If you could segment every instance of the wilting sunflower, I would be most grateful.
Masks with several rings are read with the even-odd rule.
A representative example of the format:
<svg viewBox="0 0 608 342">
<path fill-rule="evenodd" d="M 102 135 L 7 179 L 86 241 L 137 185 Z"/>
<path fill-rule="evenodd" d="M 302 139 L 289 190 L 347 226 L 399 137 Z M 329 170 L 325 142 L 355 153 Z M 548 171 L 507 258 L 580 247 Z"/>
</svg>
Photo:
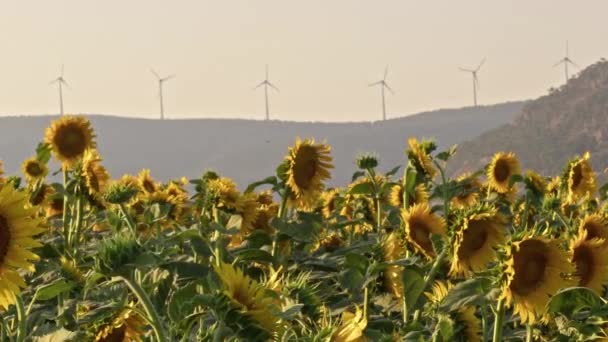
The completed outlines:
<svg viewBox="0 0 608 342">
<path fill-rule="evenodd" d="M 463 327 L 460 333 L 462 336 L 462 340 L 469 342 L 481 342 L 482 325 L 480 319 L 475 314 L 476 311 L 474 307 L 468 306 L 457 309 L 454 315 L 455 320 L 461 323 Z M 430 292 L 425 293 L 430 302 L 436 305 L 439 305 L 447 295 L 452 286 L 450 283 L 446 283 L 442 281 L 436 281 L 432 287 Z"/>
<path fill-rule="evenodd" d="M 487 177 L 489 186 L 497 192 L 503 194 L 508 193 L 511 189 L 509 182 L 510 177 L 520 173 L 520 164 L 514 153 L 497 152 L 494 156 L 487 170 Z"/>
<path fill-rule="evenodd" d="M 32 261 L 38 259 L 37 255 L 31 252 L 32 248 L 42 245 L 32 237 L 43 232 L 41 219 L 34 219 L 37 209 L 28 205 L 28 199 L 25 193 L 16 191 L 12 186 L 2 186 L 0 190 L 0 306 L 7 310 L 10 305 L 15 303 L 16 297 L 20 292 L 20 288 L 25 288 L 26 284 L 19 272 L 20 268 L 30 271 L 35 271 Z"/>
<path fill-rule="evenodd" d="M 290 189 L 296 205 L 302 208 L 310 208 L 322 191 L 324 186 L 323 181 L 330 178 L 330 174 L 329 169 L 333 168 L 332 159 L 330 155 L 331 147 L 326 144 L 315 144 L 314 140 L 310 139 L 302 140 L 298 138 L 294 147 L 290 147 L 286 159 L 288 168 L 286 172 L 287 180 L 286 184 Z"/>
<path fill-rule="evenodd" d="M 413 196 L 408 196 L 408 207 L 420 203 L 424 203 L 428 201 L 429 195 L 424 184 L 419 184 L 415 187 Z M 392 187 L 388 197 L 388 203 L 393 206 L 400 208 L 404 207 L 403 206 L 403 201 L 404 189 L 401 184 L 396 184 Z"/>
<path fill-rule="evenodd" d="M 408 139 L 409 150 L 407 151 L 408 157 L 414 164 L 417 170 L 431 178 L 431 179 L 435 177 L 437 173 L 437 171 L 433 165 L 432 159 L 428 150 L 427 146 L 435 146 L 430 142 L 424 141 L 420 144 L 414 136 Z"/>
<path fill-rule="evenodd" d="M 64 165 L 70 167 L 81 158 L 87 149 L 94 148 L 96 145 L 94 140 L 95 136 L 91 124 L 89 120 L 82 116 L 64 116 L 59 119 L 52 122 L 51 126 L 46 129 L 45 136 L 45 141 L 51 148 L 56 158 L 61 161 Z"/>
<path fill-rule="evenodd" d="M 41 162 L 35 158 L 29 158 L 22 163 L 22 171 L 29 183 L 30 182 L 44 178 L 48 173 L 48 168 L 45 163 Z"/>
<path fill-rule="evenodd" d="M 257 322 L 270 333 L 276 332 L 278 319 L 274 315 L 272 311 L 272 304 L 274 299 L 266 294 L 266 289 L 261 284 L 245 275 L 241 270 L 229 264 L 224 263 L 215 267 L 215 271 L 222 282 L 224 290 L 223 292 L 242 313 L 250 317 Z"/>
<path fill-rule="evenodd" d="M 589 161 L 590 157 L 589 152 L 586 152 L 583 157 L 571 162 L 567 180 L 568 188 L 568 202 L 573 203 L 585 196 L 591 196 L 596 190 L 596 176 Z"/>
<path fill-rule="evenodd" d="M 336 203 L 339 198 L 339 189 L 332 189 L 326 191 L 322 193 L 321 198 L 321 212 L 325 218 L 329 218 L 333 214 L 336 209 Z"/>
<path fill-rule="evenodd" d="M 478 177 L 469 173 L 465 173 L 457 178 L 458 183 L 462 186 L 462 192 L 457 195 L 453 197 L 451 203 L 454 208 L 464 208 L 469 207 L 473 205 L 478 202 L 480 188 L 482 187 L 482 183 L 479 181 Z"/>
<path fill-rule="evenodd" d="M 130 308 L 125 308 L 108 324 L 102 327 L 97 333 L 94 342 L 141 342 L 144 335 L 145 320 L 136 312 Z"/>
<path fill-rule="evenodd" d="M 102 160 L 97 151 L 90 149 L 85 152 L 82 164 L 82 173 L 84 177 L 89 194 L 94 198 L 98 198 L 106 189 L 109 183 L 110 177 L 106 169 L 101 163 Z"/>
<path fill-rule="evenodd" d="M 153 193 L 160 189 L 159 185 L 150 174 L 150 170 L 148 169 L 142 169 L 139 173 L 137 178 L 139 187 L 142 191 L 142 192 L 149 193 Z"/>
<path fill-rule="evenodd" d="M 546 306 L 550 299 L 554 295 L 561 289 L 576 284 L 573 280 L 564 278 L 562 274 L 569 274 L 575 271 L 567 253 L 559 248 L 559 241 L 533 237 L 535 238 L 526 238 L 513 244 L 510 249 L 506 263 L 504 288 L 501 297 L 505 299 L 508 306 L 514 305 L 514 313 L 520 315 L 522 323 L 528 323 L 532 324 L 545 313 Z"/>
<path fill-rule="evenodd" d="M 387 289 L 391 293 L 397 298 L 401 298 L 403 294 L 402 267 L 398 265 L 388 265 L 384 271 L 384 284 Z M 400 237 L 397 232 L 393 232 L 388 235 L 383 244 L 383 249 L 384 259 L 386 262 L 390 262 L 398 260 L 404 257 L 405 251 L 403 244 Z"/>
<path fill-rule="evenodd" d="M 608 244 L 608 228 L 607 223 L 604 217 L 599 214 L 590 214 L 583 218 L 578 229 L 586 231 L 586 238 L 590 240 L 596 238 L 604 240 L 604 244 Z"/>
<path fill-rule="evenodd" d="M 367 326 L 367 318 L 364 316 L 362 311 L 357 307 L 355 313 L 348 311 L 343 311 L 341 318 L 342 323 L 333 334 L 331 338 L 331 342 L 364 342 L 368 340 L 363 333 Z"/>
<path fill-rule="evenodd" d="M 488 265 L 496 259 L 496 254 L 495 249 L 506 241 L 506 221 L 498 212 L 495 208 L 480 207 L 467 215 L 457 229 L 454 239 L 454 251 L 451 265 L 450 274 L 457 275 L 471 276 L 475 272 L 483 271 Z"/>
<path fill-rule="evenodd" d="M 407 210 L 402 210 L 401 216 L 405 226 L 406 239 L 414 246 L 416 250 L 430 259 L 436 255 L 431 238 L 432 235 L 446 235 L 446 225 L 443 218 L 431 212 L 430 208 L 427 203 L 422 203 L 420 204 L 415 204 Z"/>
<path fill-rule="evenodd" d="M 587 239 L 587 231 L 581 230 L 576 238 L 571 241 L 570 246 L 572 254 L 572 263 L 576 265 L 576 274 L 579 280 L 579 286 L 586 287 L 591 289 L 601 296 L 604 294 L 604 287 L 608 282 L 608 246 L 604 242 L 606 241 L 595 238 L 591 239 Z"/>
</svg>

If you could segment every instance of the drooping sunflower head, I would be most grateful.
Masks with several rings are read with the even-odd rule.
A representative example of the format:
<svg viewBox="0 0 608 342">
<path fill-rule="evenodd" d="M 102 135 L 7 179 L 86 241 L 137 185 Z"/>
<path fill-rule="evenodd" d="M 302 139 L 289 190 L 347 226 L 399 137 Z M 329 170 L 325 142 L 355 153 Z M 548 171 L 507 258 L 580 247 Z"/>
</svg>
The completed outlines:
<svg viewBox="0 0 608 342">
<path fill-rule="evenodd" d="M 408 242 L 419 252 L 429 258 L 433 258 L 436 254 L 431 239 L 432 235 L 446 235 L 446 225 L 443 218 L 433 213 L 427 203 L 422 203 L 414 205 L 407 210 L 402 210 L 401 215 L 405 228 L 405 235 Z"/>
<path fill-rule="evenodd" d="M 323 192 L 321 196 L 321 212 L 325 218 L 329 218 L 336 211 L 340 193 L 339 189 L 332 189 Z"/>
<path fill-rule="evenodd" d="M 223 292 L 240 311 L 254 320 L 270 333 L 276 331 L 278 320 L 272 312 L 272 308 L 273 298 L 267 295 L 263 286 L 243 273 L 243 271 L 229 264 L 223 263 L 219 266 L 215 266 L 215 271 L 222 283 L 223 287 Z"/>
<path fill-rule="evenodd" d="M 573 203 L 577 201 L 577 200 L 586 196 L 590 196 L 594 194 L 597 188 L 596 183 L 596 175 L 592 168 L 590 161 L 590 155 L 587 151 L 583 156 L 583 157 L 573 161 L 569 164 L 568 179 L 567 178 L 568 190 L 568 202 Z"/>
<path fill-rule="evenodd" d="M 43 179 L 48 173 L 48 168 L 45 163 L 43 163 L 34 157 L 35 158 L 30 158 L 26 160 L 22 163 L 22 171 L 29 183 L 30 182 L 35 181 L 39 179 Z"/>
<path fill-rule="evenodd" d="M 425 185 L 422 183 L 417 185 L 414 189 L 414 193 L 408 196 L 408 207 L 419 203 L 423 203 L 427 202 L 429 198 L 429 194 L 427 190 Z M 404 187 L 400 184 L 396 184 L 392 186 L 390 191 L 388 195 L 388 203 L 393 206 L 400 208 L 404 207 L 403 206 L 404 196 Z"/>
<path fill-rule="evenodd" d="M 524 180 L 527 188 L 538 194 L 544 194 L 547 187 L 547 181 L 544 177 L 532 170 L 527 170 L 525 174 Z"/>
<path fill-rule="evenodd" d="M 332 159 L 330 155 L 331 147 L 326 144 L 315 144 L 314 140 L 310 139 L 302 140 L 298 138 L 296 142 L 295 146 L 289 148 L 289 152 L 285 159 L 287 163 L 287 169 L 286 173 L 287 179 L 286 183 L 290 190 L 294 201 L 297 206 L 304 208 L 310 208 L 322 191 L 324 186 L 323 182 L 331 177 L 329 170 L 333 168 Z"/>
<path fill-rule="evenodd" d="M 487 177 L 489 186 L 497 192 L 503 194 L 507 193 L 512 189 L 509 185 L 510 177 L 520 173 L 520 164 L 514 153 L 497 152 L 494 156 L 487 170 Z"/>
<path fill-rule="evenodd" d="M 37 208 L 29 205 L 27 195 L 23 192 L 19 192 L 11 186 L 0 186 L 0 306 L 6 310 L 10 305 L 15 303 L 16 297 L 20 292 L 20 288 L 25 288 L 26 284 L 19 272 L 22 269 L 34 271 L 33 261 L 39 259 L 36 254 L 32 253 L 31 249 L 42 245 L 33 237 L 43 231 L 40 219 L 35 219 Z"/>
<path fill-rule="evenodd" d="M 141 191 L 145 193 L 153 193 L 159 190 L 160 187 L 157 181 L 154 180 L 151 175 L 149 169 L 142 169 L 139 173 L 137 178 L 138 180 L 138 184 Z"/>
<path fill-rule="evenodd" d="M 578 235 L 570 243 L 570 248 L 572 255 L 572 263 L 576 265 L 576 275 L 579 280 L 579 286 L 586 287 L 591 289 L 601 296 L 604 294 L 604 287 L 608 282 L 608 246 L 605 241 L 597 238 L 588 239 L 586 230 L 580 230 Z"/>
<path fill-rule="evenodd" d="M 595 238 L 605 240 L 605 244 L 608 244 L 608 226 L 606 220 L 602 215 L 596 213 L 594 214 L 590 214 L 584 217 L 581 221 L 578 229 L 586 232 L 585 234 L 586 238 L 590 240 Z"/>
<path fill-rule="evenodd" d="M 331 342 L 365 342 L 369 340 L 364 336 L 364 332 L 367 326 L 367 318 L 363 316 L 363 311 L 357 307 L 354 314 L 349 311 L 344 311 L 341 316 L 341 324 L 333 334 L 331 338 Z"/>
<path fill-rule="evenodd" d="M 95 342 L 142 342 L 144 335 L 144 328 L 146 324 L 145 320 L 135 311 L 130 306 L 124 309 L 107 324 L 99 329 L 95 336 Z"/>
<path fill-rule="evenodd" d="M 478 202 L 480 187 L 481 189 L 482 185 L 477 176 L 469 173 L 465 173 L 458 177 L 457 180 L 460 185 L 462 190 L 459 194 L 452 198 L 451 204 L 456 208 L 464 208 L 469 207 L 473 205 Z"/>
<path fill-rule="evenodd" d="M 515 314 L 519 315 L 523 323 L 533 323 L 546 312 L 546 306 L 550 299 L 554 295 L 561 289 L 576 284 L 572 279 L 567 279 L 564 275 L 574 273 L 574 268 L 567 253 L 560 249 L 559 241 L 532 237 L 513 243 L 508 254 L 508 259 L 505 265 L 505 281 L 502 294 L 508 305 L 513 305 Z"/>
<path fill-rule="evenodd" d="M 405 249 L 398 232 L 391 232 L 384 241 L 382 246 L 383 248 L 384 259 L 387 263 L 401 259 L 405 254 Z M 397 298 L 401 298 L 403 294 L 402 267 L 397 265 L 388 265 L 384 271 L 384 284 L 387 289 L 391 293 Z"/>
<path fill-rule="evenodd" d="M 64 116 L 52 122 L 51 126 L 46 129 L 45 136 L 45 141 L 51 148 L 56 158 L 69 168 L 82 157 L 87 149 L 95 148 L 96 144 L 94 140 L 95 136 L 90 121 L 82 116 Z"/>
<path fill-rule="evenodd" d="M 464 341 L 473 342 L 482 342 L 482 325 L 481 321 L 475 314 L 476 311 L 474 307 L 466 307 L 458 310 L 457 316 L 457 320 L 462 324 L 463 328 L 461 332 Z"/>
<path fill-rule="evenodd" d="M 86 186 L 90 195 L 95 198 L 99 198 L 106 190 L 110 180 L 110 176 L 107 170 L 101 163 L 102 159 L 96 150 L 90 149 L 85 152 L 81 166 L 82 166 L 82 174 L 85 180 Z"/>
<path fill-rule="evenodd" d="M 471 276 L 473 273 L 483 271 L 492 262 L 496 259 L 496 249 L 506 242 L 507 229 L 506 228 L 506 221 L 502 215 L 494 208 L 483 206 L 470 211 L 460 222 L 454 237 L 454 251 L 451 265 L 450 274 L 457 275 Z"/>
<path fill-rule="evenodd" d="M 435 177 L 437 173 L 437 171 L 433 165 L 432 158 L 430 154 L 436 147 L 432 141 L 425 141 L 419 142 L 416 138 L 412 137 L 408 139 L 408 144 L 409 148 L 407 152 L 408 157 L 413 163 L 419 173 L 426 175 L 431 179 Z"/>
<path fill-rule="evenodd" d="M 223 177 L 222 177 L 208 181 L 207 189 L 210 194 L 217 200 L 218 207 L 227 209 L 232 210 L 242 211 L 244 209 L 243 206 L 241 194 L 237 187 L 236 183 L 230 179 Z"/>
</svg>

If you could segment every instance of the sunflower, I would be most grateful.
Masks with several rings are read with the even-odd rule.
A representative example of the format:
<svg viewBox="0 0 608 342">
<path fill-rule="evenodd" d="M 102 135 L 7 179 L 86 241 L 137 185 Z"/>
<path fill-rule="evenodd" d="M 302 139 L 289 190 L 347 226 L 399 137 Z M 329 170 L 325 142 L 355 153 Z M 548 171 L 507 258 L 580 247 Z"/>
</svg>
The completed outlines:
<svg viewBox="0 0 608 342">
<path fill-rule="evenodd" d="M 571 241 L 570 246 L 572 254 L 572 263 L 576 265 L 576 274 L 579 279 L 579 286 L 586 287 L 591 289 L 601 296 L 604 294 L 604 285 L 608 283 L 608 245 L 605 244 L 604 241 L 596 238 L 588 239 L 586 230 L 581 230 L 576 238 Z"/>
<path fill-rule="evenodd" d="M 85 152 L 82 164 L 82 171 L 89 194 L 95 198 L 99 198 L 101 194 L 105 191 L 109 183 L 110 177 L 105 167 L 101 163 L 101 158 L 97 151 L 90 149 Z"/>
<path fill-rule="evenodd" d="M 332 189 L 322 193 L 321 198 L 321 212 L 325 218 L 329 218 L 333 214 L 336 209 L 336 203 L 339 198 L 339 189 Z"/>
<path fill-rule="evenodd" d="M 215 179 L 209 181 L 207 187 L 208 191 L 216 198 L 218 203 L 218 207 L 223 208 L 234 210 L 241 211 L 243 210 L 241 198 L 241 194 L 238 190 L 236 185 L 231 179 L 222 177 Z"/>
<path fill-rule="evenodd" d="M 525 174 L 525 182 L 528 188 L 538 194 L 544 194 L 547 187 L 547 181 L 544 177 L 532 170 L 527 170 Z"/>
<path fill-rule="evenodd" d="M 474 307 L 468 306 L 460 308 L 454 313 L 455 319 L 463 325 L 462 336 L 464 341 L 473 342 L 481 342 L 482 325 L 480 319 L 475 314 L 476 311 Z M 436 305 L 439 305 L 447 295 L 453 284 L 440 281 L 436 281 L 433 285 L 430 292 L 425 293 L 430 302 Z"/>
<path fill-rule="evenodd" d="M 241 210 L 237 211 L 237 214 L 241 216 L 240 234 L 233 235 L 231 245 L 236 246 L 240 245 L 244 237 L 248 236 L 255 228 L 255 224 L 259 215 L 257 197 L 256 193 L 246 193 L 239 196 L 238 202 L 241 203 L 240 205 Z"/>
<path fill-rule="evenodd" d="M 20 288 L 25 288 L 26 284 L 19 272 L 20 268 L 33 272 L 35 268 L 31 261 L 39 259 L 37 255 L 31 252 L 32 248 L 42 245 L 32 237 L 44 231 L 41 227 L 42 221 L 34 218 L 37 208 L 29 206 L 26 193 L 16 191 L 12 186 L 2 186 L 0 190 L 0 306 L 6 310 L 10 305 L 15 303 L 16 297 L 20 292 Z"/>
<path fill-rule="evenodd" d="M 45 183 L 41 183 L 38 187 L 34 188 L 30 194 L 29 203 L 34 206 L 40 207 L 44 207 L 48 204 L 50 196 L 55 192 L 53 187 Z"/>
<path fill-rule="evenodd" d="M 317 251 L 322 248 L 330 252 L 336 250 L 344 245 L 344 241 L 337 232 L 329 232 L 325 231 L 321 233 L 312 249 L 313 251 Z"/>
<path fill-rule="evenodd" d="M 45 141 L 51 148 L 56 158 L 62 162 L 66 166 L 70 167 L 81 158 L 87 149 L 95 148 L 96 144 L 94 140 L 95 136 L 91 124 L 89 120 L 82 116 L 65 116 L 52 122 L 51 126 L 46 129 L 45 136 Z"/>
<path fill-rule="evenodd" d="M 417 170 L 421 173 L 429 176 L 431 179 L 435 177 L 437 173 L 437 171 L 433 165 L 432 159 L 430 155 L 429 146 L 434 146 L 429 142 L 425 142 L 419 143 L 416 138 L 412 137 L 408 139 L 409 150 L 407 152 L 409 158 L 414 164 Z"/>
<path fill-rule="evenodd" d="M 310 208 L 322 191 L 324 186 L 323 181 L 330 178 L 330 174 L 329 169 L 333 168 L 332 159 L 330 155 L 331 147 L 326 144 L 315 144 L 314 140 L 310 139 L 302 140 L 298 138 L 294 147 L 290 147 L 288 155 L 286 156 L 287 166 L 286 177 L 287 175 L 287 185 L 291 191 L 293 199 L 296 205 L 302 208 Z"/>
<path fill-rule="evenodd" d="M 469 277 L 475 272 L 483 271 L 496 257 L 495 249 L 506 242 L 506 221 L 498 212 L 495 208 L 481 208 L 466 216 L 455 234 L 454 251 L 451 265 L 450 274 L 455 275 L 463 275 Z"/>
<path fill-rule="evenodd" d="M 483 184 L 479 181 L 478 177 L 469 173 L 465 173 L 458 177 L 457 182 L 462 186 L 462 192 L 452 198 L 451 203 L 454 208 L 464 208 L 469 207 L 477 203 L 479 196 L 479 192 Z"/>
<path fill-rule="evenodd" d="M 367 326 L 367 318 L 364 316 L 362 311 L 357 307 L 354 313 L 347 311 L 343 311 L 341 318 L 342 323 L 334 333 L 331 338 L 331 342 L 364 342 L 368 340 L 365 336 L 364 331 Z"/>
<path fill-rule="evenodd" d="M 568 202 L 573 203 L 585 196 L 591 196 L 596 190 L 596 176 L 589 161 L 590 157 L 589 152 L 586 152 L 583 157 L 571 162 L 567 180 L 568 190 Z"/>
<path fill-rule="evenodd" d="M 404 193 L 402 184 L 396 184 L 391 187 L 390 192 L 388 196 L 388 203 L 394 207 L 403 208 L 403 197 Z M 420 184 L 416 185 L 413 196 L 408 196 L 408 207 L 415 204 L 427 202 L 429 198 L 429 195 L 424 184 Z"/>
<path fill-rule="evenodd" d="M 599 214 L 590 214 L 583 218 L 578 229 L 586 231 L 586 236 L 588 240 L 597 238 L 606 241 L 604 244 L 608 244 L 608 228 L 606 220 Z"/>
<path fill-rule="evenodd" d="M 158 183 L 154 180 L 150 174 L 150 170 L 148 169 L 142 169 L 139 173 L 137 178 L 139 187 L 143 193 L 152 193 L 156 192 L 160 188 Z"/>
<path fill-rule="evenodd" d="M 499 193 L 503 194 L 507 193 L 511 190 L 511 186 L 509 184 L 510 177 L 520 173 L 520 164 L 514 153 L 497 152 L 494 156 L 487 170 L 487 178 L 490 187 Z"/>
<path fill-rule="evenodd" d="M 268 204 L 264 204 L 260 202 L 260 198 L 258 195 L 258 200 L 257 215 L 256 219 L 252 224 L 253 230 L 261 230 L 271 234 L 275 229 L 270 225 L 270 221 L 277 216 L 279 208 L 278 204 L 272 202 Z"/>
<path fill-rule="evenodd" d="M 415 249 L 430 259 L 431 258 L 435 257 L 436 254 L 434 250 L 431 238 L 432 234 L 439 235 L 446 235 L 446 225 L 444 219 L 441 217 L 432 213 L 427 203 L 422 203 L 420 204 L 415 204 L 407 210 L 402 210 L 401 216 L 405 226 L 405 232 L 407 240 L 413 245 Z"/>
<path fill-rule="evenodd" d="M 276 332 L 278 320 L 274 315 L 272 309 L 272 304 L 274 299 L 266 294 L 267 289 L 256 281 L 248 277 L 239 269 L 229 264 L 222 263 L 214 268 L 223 285 L 223 292 L 242 313 L 250 317 L 257 322 L 270 333 Z"/>
<path fill-rule="evenodd" d="M 122 310 L 111 322 L 100 329 L 95 336 L 95 342 L 141 342 L 144 335 L 143 327 L 146 325 L 145 320 L 136 312 L 131 308 L 128 307 Z"/>
<path fill-rule="evenodd" d="M 22 163 L 22 171 L 29 183 L 30 182 L 44 178 L 48 173 L 48 168 L 45 163 L 40 162 L 37 158 L 29 158 Z"/>
<path fill-rule="evenodd" d="M 388 265 L 384 271 L 384 283 L 387 289 L 397 298 L 401 298 L 403 294 L 402 267 L 398 265 Z M 397 232 L 393 232 L 388 235 L 383 244 L 383 248 L 384 260 L 387 262 L 392 262 L 403 258 L 405 254 L 404 246 Z"/>
<path fill-rule="evenodd" d="M 554 295 L 561 289 L 572 285 L 576 282 L 564 278 L 562 274 L 569 274 L 575 271 L 574 267 L 570 262 L 568 254 L 560 249 L 559 241 L 540 238 L 526 238 L 511 245 L 506 264 L 504 288 L 501 297 L 505 299 L 508 306 L 514 305 L 514 313 L 520 315 L 522 323 L 532 324 L 545 313 L 546 306 L 550 299 Z"/>
<path fill-rule="evenodd" d="M 545 188 L 546 193 L 549 193 L 557 196 L 560 189 L 561 183 L 561 178 L 558 176 L 554 176 L 546 185 L 546 190 Z"/>
</svg>

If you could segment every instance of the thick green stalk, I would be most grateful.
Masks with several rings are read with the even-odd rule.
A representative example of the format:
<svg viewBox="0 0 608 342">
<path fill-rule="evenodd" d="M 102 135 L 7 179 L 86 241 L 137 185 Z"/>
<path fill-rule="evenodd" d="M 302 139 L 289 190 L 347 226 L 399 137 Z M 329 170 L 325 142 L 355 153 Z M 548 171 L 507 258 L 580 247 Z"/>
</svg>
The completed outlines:
<svg viewBox="0 0 608 342">
<path fill-rule="evenodd" d="M 136 236 L 136 228 L 135 224 L 132 219 L 123 203 L 120 203 L 119 206 L 121 212 L 124 217 L 128 227 L 134 236 Z"/>
<path fill-rule="evenodd" d="M 79 235 L 82 228 L 83 220 L 83 215 L 84 207 L 83 196 L 80 194 L 78 194 L 76 200 L 76 212 L 75 223 L 72 228 L 72 231 L 69 238 L 71 247 L 74 251 L 74 255 L 76 255 L 77 249 L 77 244 L 79 239 Z"/>
<path fill-rule="evenodd" d="M 366 319 L 368 319 L 368 310 L 369 292 L 367 285 L 364 290 L 364 302 L 363 313 L 363 317 Z"/>
<path fill-rule="evenodd" d="M 64 190 L 63 198 L 63 208 L 62 219 L 64 238 L 64 242 L 67 248 L 69 237 L 69 226 L 67 220 L 67 215 L 69 206 L 68 205 L 68 195 L 67 191 L 68 175 L 68 171 L 66 165 L 62 166 L 63 172 L 63 192 Z"/>
<path fill-rule="evenodd" d="M 493 333 L 493 337 L 492 341 L 494 342 L 498 342 L 502 341 L 502 335 L 503 321 L 505 309 L 505 300 L 506 299 L 503 298 L 499 299 L 495 313 L 494 329 Z"/>
<path fill-rule="evenodd" d="M 138 299 L 139 303 L 142 304 L 151 324 L 155 334 L 158 342 L 164 342 L 169 340 L 163 326 L 159 316 L 157 312 L 145 291 L 143 289 L 139 284 L 128 277 L 122 276 L 117 277 L 122 280 L 129 288 Z"/>
<path fill-rule="evenodd" d="M 21 342 L 25 341 L 26 335 L 27 335 L 26 324 L 27 315 L 25 314 L 25 310 L 23 302 L 21 295 L 16 295 L 16 304 L 18 324 L 18 328 L 16 337 L 17 337 L 16 341 Z"/>
</svg>

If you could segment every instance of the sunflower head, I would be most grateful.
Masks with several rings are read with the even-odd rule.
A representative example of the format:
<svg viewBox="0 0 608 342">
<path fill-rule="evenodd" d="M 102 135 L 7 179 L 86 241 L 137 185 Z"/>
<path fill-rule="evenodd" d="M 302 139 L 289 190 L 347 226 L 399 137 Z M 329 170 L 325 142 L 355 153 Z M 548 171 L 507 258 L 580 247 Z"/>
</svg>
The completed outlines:
<svg viewBox="0 0 608 342">
<path fill-rule="evenodd" d="M 588 239 L 586 230 L 580 230 L 578 235 L 570 243 L 570 249 L 572 253 L 572 263 L 576 265 L 576 275 L 579 280 L 579 286 L 586 287 L 591 289 L 601 296 L 604 294 L 604 287 L 608 282 L 608 246 L 605 241 L 597 238 Z"/>
<path fill-rule="evenodd" d="M 82 172 L 89 194 L 95 198 L 99 198 L 106 190 L 110 180 L 110 176 L 105 167 L 101 163 L 101 158 L 97 151 L 92 149 L 90 149 L 85 152 L 81 166 L 82 168 Z"/>
<path fill-rule="evenodd" d="M 378 159 L 377 155 L 376 155 L 372 153 L 363 153 L 365 154 L 360 154 L 356 159 L 356 163 L 359 169 L 363 170 L 367 170 L 376 168 L 377 167 L 379 162 Z"/>
<path fill-rule="evenodd" d="M 35 271 L 32 261 L 37 260 L 38 256 L 32 253 L 31 249 L 42 245 L 33 237 L 44 231 L 41 227 L 42 223 L 40 219 L 35 219 L 37 208 L 29 205 L 27 195 L 23 192 L 19 192 L 10 186 L 0 186 L 0 307 L 7 310 L 10 305 L 15 303 L 16 297 L 20 292 L 20 288 L 25 288 L 26 284 L 19 272 L 23 269 L 30 271 Z"/>
<path fill-rule="evenodd" d="M 241 199 L 242 199 L 240 191 L 237 188 L 236 183 L 228 178 L 221 177 L 221 178 L 214 179 L 209 181 L 207 187 L 209 192 L 216 200 L 218 204 L 218 207 L 227 209 L 232 210 L 242 211 L 243 209 Z"/>
<path fill-rule="evenodd" d="M 514 313 L 519 315 L 524 323 L 533 323 L 546 312 L 546 306 L 550 299 L 554 295 L 561 289 L 576 284 L 572 279 L 567 279 L 564 275 L 574 273 L 574 268 L 567 253 L 560 249 L 559 241 L 532 237 L 534 238 L 525 238 L 520 241 L 513 243 L 508 254 L 508 259 L 505 265 L 505 280 L 502 295 L 508 305 L 514 305 Z"/>
<path fill-rule="evenodd" d="M 337 208 L 337 203 L 340 197 L 340 193 L 339 189 L 332 189 L 323 192 L 321 196 L 321 212 L 325 218 L 329 218 L 334 212 Z"/>
<path fill-rule="evenodd" d="M 580 223 L 579 230 L 585 231 L 585 235 L 587 239 L 598 239 L 605 240 L 608 245 L 608 226 L 605 218 L 601 215 L 596 213 L 597 214 L 590 214 L 586 216 L 582 219 Z"/>
<path fill-rule="evenodd" d="M 126 307 L 119 313 L 107 324 L 101 327 L 95 335 L 94 342 L 139 342 L 143 341 L 144 334 L 145 320 L 135 311 L 130 307 Z"/>
<path fill-rule="evenodd" d="M 454 250 L 450 272 L 453 275 L 458 275 L 471 276 L 474 272 L 478 272 L 483 270 L 492 262 L 496 259 L 496 251 L 497 247 L 505 243 L 507 231 L 506 226 L 506 221 L 502 215 L 494 208 L 482 206 L 469 211 L 457 227 L 457 231 L 454 237 Z"/>
<path fill-rule="evenodd" d="M 446 225 L 443 218 L 433 213 L 427 203 L 423 203 L 414 205 L 407 210 L 402 210 L 401 215 L 405 228 L 405 236 L 409 243 L 419 252 L 429 258 L 433 258 L 436 254 L 431 239 L 432 235 L 439 235 L 444 236 L 446 233 Z"/>
<path fill-rule="evenodd" d="M 584 197 L 593 195 L 597 189 L 596 182 L 596 175 L 592 168 L 590 161 L 590 155 L 588 151 L 582 157 L 569 163 L 569 169 L 567 173 L 568 198 L 568 202 L 573 203 L 579 199 Z"/>
<path fill-rule="evenodd" d="M 147 193 L 153 193 L 157 191 L 160 187 L 158 183 L 152 177 L 149 169 L 142 169 L 139 173 L 137 178 L 139 187 L 142 192 Z"/>
<path fill-rule="evenodd" d="M 22 171 L 28 181 L 31 182 L 39 179 L 43 179 L 48 173 L 48 168 L 46 164 L 41 162 L 36 158 L 29 158 L 22 163 Z"/>
<path fill-rule="evenodd" d="M 436 149 L 435 143 L 431 141 L 425 141 L 419 142 L 416 138 L 412 137 L 408 139 L 408 143 L 409 149 L 407 150 L 407 154 L 409 159 L 414 165 L 416 169 L 419 173 L 427 176 L 432 179 L 437 175 L 437 171 L 433 165 L 432 158 L 430 154 Z"/>
<path fill-rule="evenodd" d="M 477 176 L 469 173 L 465 173 L 457 178 L 457 180 L 461 187 L 462 191 L 454 197 L 452 199 L 451 204 L 456 208 L 464 208 L 472 206 L 478 202 L 479 194 L 482 184 L 479 180 Z"/>
<path fill-rule="evenodd" d="M 331 177 L 329 170 L 333 168 L 332 159 L 330 155 L 331 147 L 326 144 L 315 144 L 314 140 L 310 139 L 302 140 L 298 138 L 296 142 L 295 146 L 289 148 L 289 152 L 285 159 L 287 163 L 287 168 L 286 173 L 287 179 L 286 183 L 290 190 L 295 204 L 302 208 L 310 208 L 322 191 L 324 186 L 323 182 Z"/>
<path fill-rule="evenodd" d="M 51 148 L 56 158 L 62 162 L 65 166 L 70 167 L 82 157 L 87 149 L 95 148 L 96 144 L 94 140 L 95 136 L 93 132 L 92 126 L 89 120 L 82 116 L 64 116 L 52 122 L 51 126 L 46 129 L 45 136 L 45 141 Z"/>
<path fill-rule="evenodd" d="M 388 203 L 394 207 L 403 208 L 404 193 L 404 189 L 402 184 L 396 184 L 392 186 L 388 195 Z M 427 202 L 429 198 L 429 194 L 426 189 L 426 186 L 422 183 L 417 185 L 414 189 L 414 193 L 408 196 L 408 207 L 419 203 L 423 203 Z"/>
<path fill-rule="evenodd" d="M 215 271 L 221 281 L 223 288 L 223 292 L 237 309 L 254 320 L 267 331 L 270 333 L 276 332 L 278 320 L 271 311 L 274 299 L 266 294 L 266 288 L 256 281 L 244 274 L 243 271 L 229 264 L 223 263 L 215 267 Z"/>
<path fill-rule="evenodd" d="M 514 153 L 497 152 L 494 156 L 487 170 L 487 178 L 490 187 L 500 194 L 508 193 L 511 189 L 509 182 L 511 176 L 515 175 L 520 173 L 520 164 Z"/>
</svg>

